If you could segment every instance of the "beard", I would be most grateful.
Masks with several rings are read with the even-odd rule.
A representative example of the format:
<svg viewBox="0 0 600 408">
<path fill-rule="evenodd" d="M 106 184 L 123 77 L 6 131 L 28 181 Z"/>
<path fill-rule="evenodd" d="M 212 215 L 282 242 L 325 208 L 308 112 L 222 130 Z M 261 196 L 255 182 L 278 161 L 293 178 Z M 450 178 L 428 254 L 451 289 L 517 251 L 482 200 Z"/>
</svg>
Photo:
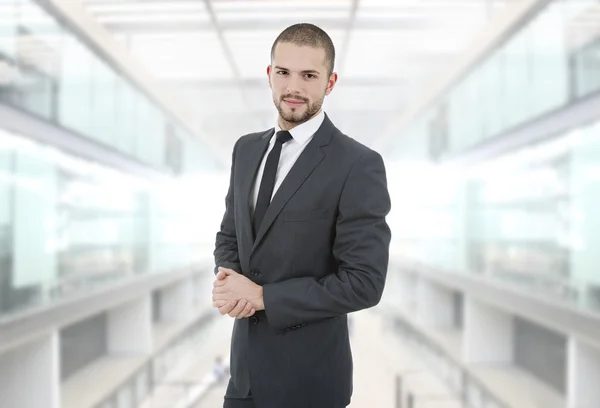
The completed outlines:
<svg viewBox="0 0 600 408">
<path fill-rule="evenodd" d="M 306 98 L 289 95 L 284 95 L 277 101 L 275 94 L 273 97 L 273 101 L 282 119 L 289 123 L 298 124 L 306 122 L 316 114 L 321 109 L 324 99 L 324 97 L 312 103 Z M 289 99 L 293 99 L 305 102 L 306 103 L 298 108 L 292 108 L 285 106 L 284 98 Z M 306 108 L 303 113 L 301 108 L 305 107 Z"/>
</svg>

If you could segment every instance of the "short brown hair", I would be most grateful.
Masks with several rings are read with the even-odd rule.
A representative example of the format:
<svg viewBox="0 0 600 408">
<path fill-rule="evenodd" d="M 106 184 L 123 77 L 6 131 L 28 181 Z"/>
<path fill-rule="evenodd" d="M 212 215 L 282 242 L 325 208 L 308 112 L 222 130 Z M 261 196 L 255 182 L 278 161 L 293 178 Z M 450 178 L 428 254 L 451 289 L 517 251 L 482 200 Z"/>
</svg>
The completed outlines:
<svg viewBox="0 0 600 408">
<path fill-rule="evenodd" d="M 327 33 L 322 29 L 310 23 L 299 23 L 291 26 L 282 31 L 273 43 L 271 50 L 271 59 L 273 59 L 276 45 L 281 42 L 286 42 L 301 46 L 309 46 L 315 48 L 324 48 L 326 65 L 329 71 L 327 75 L 331 75 L 334 69 L 335 57 L 335 48 L 331 39 Z"/>
</svg>

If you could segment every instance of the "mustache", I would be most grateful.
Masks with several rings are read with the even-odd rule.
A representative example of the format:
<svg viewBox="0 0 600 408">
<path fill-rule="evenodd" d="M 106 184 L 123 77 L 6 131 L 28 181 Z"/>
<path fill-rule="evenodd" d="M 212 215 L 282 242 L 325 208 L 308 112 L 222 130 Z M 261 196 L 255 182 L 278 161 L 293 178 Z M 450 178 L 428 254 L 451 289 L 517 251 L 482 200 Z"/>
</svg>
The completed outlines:
<svg viewBox="0 0 600 408">
<path fill-rule="evenodd" d="M 306 98 L 301 97 L 297 96 L 289 95 L 285 95 L 281 97 L 281 101 L 283 101 L 283 99 L 296 100 L 303 102 L 308 102 L 308 99 Z"/>
</svg>

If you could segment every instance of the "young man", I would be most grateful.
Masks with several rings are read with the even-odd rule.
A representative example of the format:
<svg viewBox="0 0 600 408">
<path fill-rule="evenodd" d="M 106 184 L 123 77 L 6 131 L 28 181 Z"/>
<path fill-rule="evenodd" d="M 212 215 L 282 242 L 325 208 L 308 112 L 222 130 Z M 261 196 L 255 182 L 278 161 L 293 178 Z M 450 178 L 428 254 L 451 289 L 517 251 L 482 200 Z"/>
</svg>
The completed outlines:
<svg viewBox="0 0 600 408">
<path fill-rule="evenodd" d="M 284 30 L 274 42 L 267 74 L 275 106 L 279 113 L 275 128 L 241 137 L 234 146 L 229 189 L 226 198 L 226 211 L 216 239 L 213 304 L 220 312 L 236 318 L 231 341 L 230 378 L 223 407 L 290 408 L 343 408 L 351 402 L 353 365 L 348 333 L 347 314 L 375 306 L 380 300 L 384 287 L 388 263 L 391 234 L 385 218 L 391 209 L 384 165 L 380 155 L 345 135 L 336 128 L 321 108 L 324 98 L 332 92 L 338 77 L 334 70 L 335 50 L 330 38 L 322 29 L 310 24 L 296 24 Z"/>
</svg>

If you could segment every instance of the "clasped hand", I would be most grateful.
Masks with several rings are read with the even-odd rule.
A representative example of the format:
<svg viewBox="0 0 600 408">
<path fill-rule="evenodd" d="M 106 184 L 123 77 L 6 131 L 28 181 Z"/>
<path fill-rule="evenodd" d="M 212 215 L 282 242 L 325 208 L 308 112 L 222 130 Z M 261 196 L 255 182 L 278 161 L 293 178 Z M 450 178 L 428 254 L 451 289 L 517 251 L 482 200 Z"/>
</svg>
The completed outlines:
<svg viewBox="0 0 600 408">
<path fill-rule="evenodd" d="M 220 314 L 230 316 L 239 319 L 252 316 L 256 311 L 263 310 L 264 306 L 262 292 L 262 287 L 241 274 L 231 269 L 219 267 L 215 282 L 213 284 L 212 298 L 214 307 L 218 308 Z"/>
</svg>

